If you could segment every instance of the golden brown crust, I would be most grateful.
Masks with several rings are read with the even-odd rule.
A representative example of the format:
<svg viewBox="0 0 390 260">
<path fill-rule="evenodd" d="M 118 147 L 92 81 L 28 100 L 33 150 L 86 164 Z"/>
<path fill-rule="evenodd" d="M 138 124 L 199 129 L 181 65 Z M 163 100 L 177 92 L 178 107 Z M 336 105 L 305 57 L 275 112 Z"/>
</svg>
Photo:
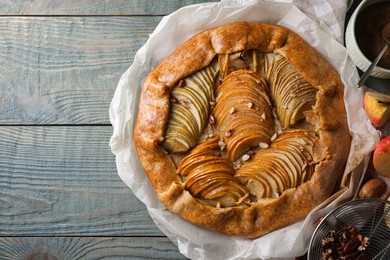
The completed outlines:
<svg viewBox="0 0 390 260">
<path fill-rule="evenodd" d="M 342 174 L 350 146 L 350 139 L 344 105 L 342 84 L 337 73 L 322 56 L 293 32 L 286 28 L 274 25 L 250 23 L 235 23 L 207 30 L 196 35 L 183 44 L 151 72 L 146 79 L 142 89 L 135 129 L 134 139 L 139 158 L 159 198 L 168 210 L 198 225 L 230 235 L 236 235 L 251 238 L 257 237 L 295 222 L 305 217 L 312 209 L 330 196 Z M 176 167 L 170 156 L 161 146 L 168 119 L 170 91 L 179 80 L 208 65 L 217 54 L 234 52 L 253 49 L 262 52 L 274 52 L 282 55 L 290 61 L 301 75 L 318 90 L 314 111 L 307 120 L 315 124 L 325 159 L 318 164 L 311 180 L 296 188 L 287 190 L 277 199 L 264 200 L 253 204 L 226 208 L 218 208 L 202 203 L 185 190 L 181 179 L 176 172 Z"/>
</svg>

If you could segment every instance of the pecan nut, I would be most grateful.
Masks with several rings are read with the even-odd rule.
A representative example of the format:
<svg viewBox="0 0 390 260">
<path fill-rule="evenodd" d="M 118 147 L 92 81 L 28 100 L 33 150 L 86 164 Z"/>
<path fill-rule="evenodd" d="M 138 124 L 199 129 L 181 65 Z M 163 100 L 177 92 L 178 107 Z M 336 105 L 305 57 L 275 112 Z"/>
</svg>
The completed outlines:
<svg viewBox="0 0 390 260">
<path fill-rule="evenodd" d="M 343 251 L 345 254 L 349 254 L 353 252 L 357 251 L 357 250 L 361 244 L 361 242 L 357 236 L 352 238 L 344 245 Z"/>
</svg>

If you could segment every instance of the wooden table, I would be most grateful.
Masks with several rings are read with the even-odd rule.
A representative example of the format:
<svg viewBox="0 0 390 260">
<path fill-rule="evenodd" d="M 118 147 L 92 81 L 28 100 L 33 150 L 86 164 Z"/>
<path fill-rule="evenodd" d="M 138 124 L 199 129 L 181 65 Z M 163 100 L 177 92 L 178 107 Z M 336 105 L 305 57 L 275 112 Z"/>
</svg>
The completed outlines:
<svg viewBox="0 0 390 260">
<path fill-rule="evenodd" d="M 175 246 L 160 232 L 151 219 L 144 206 L 118 176 L 114 157 L 108 145 L 112 132 L 108 111 L 109 105 L 120 78 L 132 63 L 135 53 L 146 41 L 164 15 L 171 13 L 182 6 L 206 1 L 202 0 L 114 0 L 83 0 L 75 1 L 47 0 L 37 1 L 8 0 L 0 2 L 0 259 L 60 259 L 135 258 L 180 259 L 184 258 Z"/>
</svg>

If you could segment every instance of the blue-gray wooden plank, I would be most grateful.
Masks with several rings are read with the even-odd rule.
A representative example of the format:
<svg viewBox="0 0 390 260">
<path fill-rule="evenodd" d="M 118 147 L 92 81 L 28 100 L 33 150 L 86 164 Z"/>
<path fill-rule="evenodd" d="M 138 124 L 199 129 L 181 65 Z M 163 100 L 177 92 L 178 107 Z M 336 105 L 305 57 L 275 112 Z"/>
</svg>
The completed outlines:
<svg viewBox="0 0 390 260">
<path fill-rule="evenodd" d="M 117 176 L 114 158 L 108 148 L 108 142 L 113 130 L 108 126 L 92 126 L 92 124 L 108 124 L 108 106 L 120 76 L 131 64 L 136 51 L 143 45 L 163 15 L 170 13 L 185 5 L 204 1 L 145 1 L 137 0 L 123 1 L 93 0 L 67 1 L 37 1 L 8 0 L 0 2 L 0 125 L 10 125 L 0 127 L 0 255 L 4 257 L 4 247 L 16 249 L 7 252 L 26 255 L 33 258 L 49 256 L 53 252 L 55 256 L 63 256 L 55 250 L 63 252 L 68 244 L 79 253 L 86 249 L 84 256 L 89 259 L 126 257 L 139 258 L 183 258 L 175 246 L 156 228 L 145 208 Z"/>
<path fill-rule="evenodd" d="M 76 259 L 90 260 L 101 259 L 185 259 L 185 257 L 179 253 L 176 247 L 165 237 L 155 238 L 125 237 L 37 237 L 14 237 L 0 238 L 0 259 L 5 260 L 36 259 L 46 259 L 50 260 L 55 259 L 71 260 Z"/>
<path fill-rule="evenodd" d="M 168 14 L 186 5 L 208 2 L 213 2 L 209 0 L 114 0 L 78 0 L 76 1 L 52 0 L 30 1 L 22 0 L 2 0 L 0 3 L 0 15 L 163 15 Z M 214 0 L 214 2 L 218 2 L 218 0 Z"/>
<path fill-rule="evenodd" d="M 135 236 L 163 236 L 151 219 L 144 204 L 137 199 L 119 177 L 116 170 L 115 159 L 108 146 L 112 131 L 112 126 L 1 126 L 0 134 L 0 236 Z"/>
<path fill-rule="evenodd" d="M 146 41 L 149 35 L 160 20 L 160 17 L 0 17 L 0 124 L 109 124 L 108 109 L 112 97 L 121 76 L 132 63 L 135 53 Z"/>
</svg>

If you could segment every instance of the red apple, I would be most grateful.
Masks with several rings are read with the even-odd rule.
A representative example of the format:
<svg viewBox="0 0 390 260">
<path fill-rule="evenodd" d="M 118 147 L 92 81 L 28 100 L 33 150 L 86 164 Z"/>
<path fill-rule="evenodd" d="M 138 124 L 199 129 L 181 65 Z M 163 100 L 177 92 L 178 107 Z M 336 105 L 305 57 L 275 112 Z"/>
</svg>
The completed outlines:
<svg viewBox="0 0 390 260">
<path fill-rule="evenodd" d="M 379 141 L 379 142 L 376 147 L 373 156 L 373 165 L 377 173 L 387 178 L 390 178 L 390 136 L 389 136 Z"/>
<path fill-rule="evenodd" d="M 364 109 L 368 117 L 371 122 L 375 127 L 379 128 L 385 125 L 390 119 L 390 103 L 378 101 L 378 97 L 376 93 L 371 91 L 366 91 L 364 95 L 363 104 Z"/>
</svg>

